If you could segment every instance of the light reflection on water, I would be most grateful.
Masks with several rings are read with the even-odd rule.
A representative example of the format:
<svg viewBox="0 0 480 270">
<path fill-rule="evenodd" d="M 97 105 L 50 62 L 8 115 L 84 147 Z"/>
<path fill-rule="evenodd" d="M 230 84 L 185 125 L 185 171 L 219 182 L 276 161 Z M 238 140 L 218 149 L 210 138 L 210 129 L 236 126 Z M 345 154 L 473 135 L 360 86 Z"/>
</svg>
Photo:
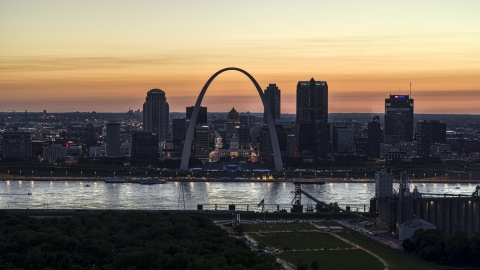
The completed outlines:
<svg viewBox="0 0 480 270">
<path fill-rule="evenodd" d="M 248 204 L 249 210 L 261 210 L 257 206 L 261 200 L 265 199 L 266 210 L 273 211 L 278 206 L 288 209 L 292 201 L 294 187 L 293 183 L 255 182 L 241 182 L 237 183 L 227 182 L 191 182 L 183 184 L 183 196 L 180 191 L 181 183 L 171 182 L 161 185 L 142 185 L 130 183 L 120 184 L 107 184 L 103 182 L 67 182 L 37 181 L 27 185 L 22 184 L 22 181 L 0 181 L 0 208 L 41 209 L 47 207 L 52 209 L 178 209 L 180 204 L 183 210 L 183 198 L 185 202 L 185 208 L 191 210 L 197 209 L 197 204 L 202 204 L 206 210 L 213 210 L 216 203 L 219 209 L 228 209 L 228 204 L 235 204 L 237 210 L 246 210 Z M 325 185 L 303 185 L 302 189 L 316 198 L 327 203 L 336 202 L 341 206 L 349 205 L 353 207 L 363 208 L 363 204 L 369 206 L 369 200 L 375 195 L 374 183 L 329 183 Z M 445 193 L 470 195 L 477 183 L 453 183 L 447 184 L 417 183 L 416 185 L 420 192 L 441 194 Z M 303 196 L 303 204 L 312 204 L 309 199 Z M 30 192 L 33 195 L 7 195 L 10 194 L 26 194 Z M 394 184 L 394 189 L 398 189 L 398 184 Z M 409 187 L 413 190 L 413 184 Z"/>
</svg>

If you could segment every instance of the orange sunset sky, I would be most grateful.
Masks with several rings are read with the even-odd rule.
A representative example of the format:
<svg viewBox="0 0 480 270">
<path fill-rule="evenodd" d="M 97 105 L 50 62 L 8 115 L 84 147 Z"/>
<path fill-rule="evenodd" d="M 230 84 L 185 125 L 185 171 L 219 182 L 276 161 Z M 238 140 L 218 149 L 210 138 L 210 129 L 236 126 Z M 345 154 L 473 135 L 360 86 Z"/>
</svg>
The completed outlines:
<svg viewBox="0 0 480 270">
<path fill-rule="evenodd" d="M 184 111 L 186 106 L 194 105 L 198 94 L 209 77 L 218 70 L 230 66 L 242 68 L 252 74 L 264 89 L 269 83 L 276 83 L 282 92 L 282 113 L 295 113 L 295 91 L 298 80 L 327 80 L 329 87 L 329 112 L 384 112 L 384 99 L 390 94 L 408 94 L 411 81 L 416 113 L 480 114 L 480 1 L 202 1 L 0 1 L 0 111 L 79 111 L 120 112 L 141 108 L 148 90 L 158 87 L 166 92 L 171 111 Z M 245 75 L 232 71 L 222 74 L 212 83 L 202 104 L 210 111 L 228 111 L 233 106 L 239 111 L 263 112 L 256 90 Z"/>
</svg>

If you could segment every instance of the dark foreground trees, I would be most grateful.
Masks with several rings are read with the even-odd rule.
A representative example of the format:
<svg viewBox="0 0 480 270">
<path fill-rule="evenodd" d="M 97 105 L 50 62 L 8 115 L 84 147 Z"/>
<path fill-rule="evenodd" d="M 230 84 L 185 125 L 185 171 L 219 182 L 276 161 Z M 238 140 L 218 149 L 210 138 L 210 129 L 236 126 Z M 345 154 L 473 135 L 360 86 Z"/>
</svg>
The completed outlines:
<svg viewBox="0 0 480 270">
<path fill-rule="evenodd" d="M 413 252 L 421 258 L 421 259 L 446 265 L 457 266 L 480 266 L 480 233 L 477 233 L 470 236 L 465 231 L 458 231 L 445 238 L 439 230 L 416 230 L 411 239 L 405 239 L 402 244 L 403 248 L 406 252 Z"/>
<path fill-rule="evenodd" d="M 200 215 L 168 214 L 155 214 L 143 212 L 119 213 L 108 212 L 100 215 L 77 215 L 67 218 L 55 218 L 37 219 L 0 213 L 0 269 L 145 269 L 275 269 L 276 265 L 274 257 L 266 255 L 259 255 L 251 251 L 242 240 L 229 237 L 226 232 L 216 226 L 207 217 Z"/>
</svg>

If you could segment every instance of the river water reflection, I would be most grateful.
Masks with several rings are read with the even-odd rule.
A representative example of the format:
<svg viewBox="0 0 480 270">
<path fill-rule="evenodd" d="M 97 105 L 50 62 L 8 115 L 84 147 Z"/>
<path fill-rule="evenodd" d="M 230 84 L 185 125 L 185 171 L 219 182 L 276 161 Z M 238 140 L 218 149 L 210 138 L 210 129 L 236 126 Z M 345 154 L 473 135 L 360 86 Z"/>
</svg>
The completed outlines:
<svg viewBox="0 0 480 270">
<path fill-rule="evenodd" d="M 197 209 L 198 204 L 203 205 L 203 210 L 214 210 L 217 203 L 217 210 L 227 210 L 229 204 L 235 204 L 237 210 L 247 210 L 259 211 L 258 203 L 265 198 L 266 211 L 272 211 L 281 208 L 289 209 L 293 198 L 294 183 L 272 182 L 265 183 L 257 182 L 172 182 L 156 185 L 143 185 L 130 183 L 120 184 L 107 184 L 103 182 L 57 181 L 0 181 L 0 208 L 21 209 L 123 209 L 168 210 L 183 209 L 192 210 Z M 375 196 L 374 183 L 328 183 L 324 185 L 303 185 L 302 189 L 320 200 L 327 202 L 336 202 L 342 207 L 349 205 L 362 211 L 365 204 L 368 210 L 369 199 Z M 425 193 L 439 193 L 460 194 L 471 195 L 478 183 L 435 183 L 416 183 L 419 191 Z M 302 200 L 304 205 L 313 204 L 305 195 Z M 398 188 L 398 184 L 394 184 L 394 188 Z M 24 195 L 29 193 L 33 195 Z"/>
</svg>

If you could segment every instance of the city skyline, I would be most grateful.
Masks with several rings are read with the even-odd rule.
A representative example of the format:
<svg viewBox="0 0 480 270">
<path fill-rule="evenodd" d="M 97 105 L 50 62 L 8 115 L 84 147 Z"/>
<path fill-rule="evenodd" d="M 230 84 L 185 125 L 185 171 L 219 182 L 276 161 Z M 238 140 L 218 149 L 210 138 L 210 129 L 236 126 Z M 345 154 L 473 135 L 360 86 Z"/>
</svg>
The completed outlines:
<svg viewBox="0 0 480 270">
<path fill-rule="evenodd" d="M 480 114 L 480 20 L 476 13 L 480 6 L 478 1 L 464 1 L 457 3 L 448 1 L 387 3 L 378 1 L 330 3 L 317 1 L 261 3 L 250 1 L 239 3 L 225 3 L 220 1 L 171 3 L 145 2 L 141 5 L 122 1 L 68 3 L 57 1 L 20 3 L 0 0 L 0 93 L 0 111 L 80 111 L 121 112 L 142 107 L 145 92 L 157 87 L 167 93 L 172 112 L 179 112 L 195 103 L 196 96 L 207 80 L 216 70 L 232 66 L 244 69 L 257 79 L 263 89 L 274 82 L 282 91 L 282 113 L 295 113 L 295 89 L 298 81 L 313 77 L 329 83 L 329 113 L 343 112 L 378 113 L 383 112 L 384 98 L 391 94 L 410 94 L 409 86 L 411 82 L 416 113 Z M 234 106 L 239 111 L 262 112 L 262 105 L 251 83 L 241 74 L 227 73 L 218 77 L 206 94 L 203 106 L 211 107 L 213 111 L 227 111 Z M 304 16 L 307 11 L 318 16 Z"/>
</svg>

